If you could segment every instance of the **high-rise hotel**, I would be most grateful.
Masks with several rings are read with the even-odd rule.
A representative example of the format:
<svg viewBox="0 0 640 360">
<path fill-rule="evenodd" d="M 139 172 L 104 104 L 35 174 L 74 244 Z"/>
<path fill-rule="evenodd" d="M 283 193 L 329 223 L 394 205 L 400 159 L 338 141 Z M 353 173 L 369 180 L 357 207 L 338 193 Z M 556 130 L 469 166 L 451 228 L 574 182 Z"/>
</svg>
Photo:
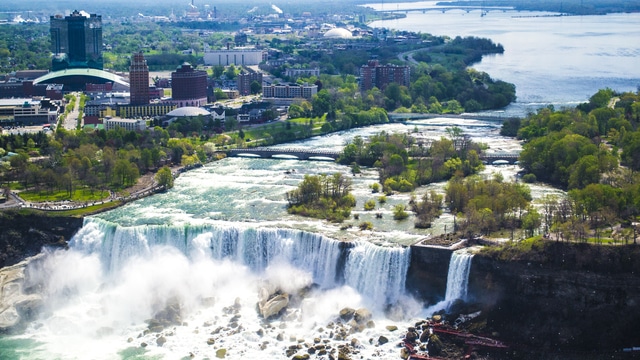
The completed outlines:
<svg viewBox="0 0 640 360">
<path fill-rule="evenodd" d="M 71 15 L 64 17 L 61 15 L 50 16 L 51 50 L 54 54 L 52 62 L 52 68 L 54 71 L 72 68 L 84 68 L 103 69 L 102 46 L 102 23 L 100 15 L 92 14 L 88 14 L 75 10 Z"/>
</svg>

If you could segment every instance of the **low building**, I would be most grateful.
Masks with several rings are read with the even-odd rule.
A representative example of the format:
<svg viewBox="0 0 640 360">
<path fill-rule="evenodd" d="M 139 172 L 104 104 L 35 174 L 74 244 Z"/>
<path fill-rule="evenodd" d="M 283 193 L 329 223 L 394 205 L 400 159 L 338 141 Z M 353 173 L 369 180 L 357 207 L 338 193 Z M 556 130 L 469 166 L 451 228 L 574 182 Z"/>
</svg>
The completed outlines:
<svg viewBox="0 0 640 360">
<path fill-rule="evenodd" d="M 122 128 L 128 131 L 144 131 L 146 128 L 146 120 L 136 119 L 110 118 L 105 118 L 103 122 L 104 124 L 105 130 L 112 130 L 118 127 Z"/>
<path fill-rule="evenodd" d="M 49 99 L 38 100 L 26 99 L 23 98 L 19 99 L 4 99 L 0 100 L 0 125 L 16 125 L 25 126 L 49 124 L 51 123 L 55 124 L 60 111 L 59 107 Z"/>
<path fill-rule="evenodd" d="M 233 65 L 240 66 L 248 66 L 260 64 L 263 60 L 263 50 L 255 49 L 227 49 L 225 50 L 209 50 L 204 53 L 204 63 L 208 66 L 216 66 L 220 65 L 225 66 Z"/>
<path fill-rule="evenodd" d="M 309 77 L 314 76 L 319 77 L 320 75 L 320 69 L 318 68 L 287 68 L 285 71 L 285 76 L 292 77 L 296 78 L 301 76 L 305 76 Z"/>
<path fill-rule="evenodd" d="M 318 93 L 318 86 L 314 84 L 303 84 L 301 85 L 293 83 L 288 83 L 270 84 L 265 82 L 262 87 L 263 93 L 263 98 L 268 99 L 290 99 L 303 98 L 309 100 Z"/>
</svg>

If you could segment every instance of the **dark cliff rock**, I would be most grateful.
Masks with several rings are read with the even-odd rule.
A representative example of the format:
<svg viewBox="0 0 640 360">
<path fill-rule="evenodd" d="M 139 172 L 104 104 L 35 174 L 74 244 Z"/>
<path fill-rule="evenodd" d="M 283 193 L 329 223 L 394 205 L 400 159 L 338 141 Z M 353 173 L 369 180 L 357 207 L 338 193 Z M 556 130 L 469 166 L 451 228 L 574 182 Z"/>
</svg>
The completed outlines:
<svg viewBox="0 0 640 360">
<path fill-rule="evenodd" d="M 10 212 L 0 212 L 0 268 L 16 264 L 27 257 L 38 254 L 44 246 L 66 247 L 68 241 L 83 225 L 83 218 L 40 215 L 36 213 L 23 214 L 9 211 Z"/>
<path fill-rule="evenodd" d="M 430 304 L 434 304 L 443 299 L 446 291 L 447 275 L 452 251 L 448 249 L 416 245 L 411 247 L 411 258 L 407 274 L 406 285 L 407 290 L 415 297 Z"/>
<path fill-rule="evenodd" d="M 500 338 L 518 347 L 540 354 L 574 353 L 579 352 L 590 358 L 615 358 L 622 355 L 622 349 L 640 345 L 640 246 L 593 246 L 586 244 L 569 244 L 549 242 L 541 249 L 510 259 L 501 258 L 494 253 L 488 255 L 478 254 L 473 259 L 469 282 L 469 293 L 471 300 L 482 303 L 486 312 L 488 330 L 499 332 Z"/>
</svg>

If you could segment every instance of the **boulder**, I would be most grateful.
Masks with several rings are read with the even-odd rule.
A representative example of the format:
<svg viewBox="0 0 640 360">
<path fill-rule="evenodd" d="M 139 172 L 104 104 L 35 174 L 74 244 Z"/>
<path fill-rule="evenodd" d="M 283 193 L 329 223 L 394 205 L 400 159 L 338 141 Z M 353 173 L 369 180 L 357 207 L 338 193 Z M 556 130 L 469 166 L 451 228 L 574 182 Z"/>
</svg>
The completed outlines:
<svg viewBox="0 0 640 360">
<path fill-rule="evenodd" d="M 386 325 L 386 329 L 391 332 L 398 330 L 398 327 L 394 325 L 388 325 L 387 327 Z"/>
<path fill-rule="evenodd" d="M 362 308 L 355 311 L 354 318 L 359 324 L 364 324 L 372 318 L 372 315 L 370 311 L 364 308 Z"/>
<path fill-rule="evenodd" d="M 380 336 L 378 340 L 378 344 L 381 345 L 388 343 L 389 339 L 384 336 Z"/>
<path fill-rule="evenodd" d="M 444 345 L 437 335 L 432 333 L 429 337 L 429 341 L 427 344 L 427 348 L 429 352 L 429 354 L 436 356 L 440 355 L 444 347 Z"/>
<path fill-rule="evenodd" d="M 339 315 L 341 320 L 342 320 L 345 322 L 347 322 L 352 319 L 356 312 L 356 310 L 348 307 L 346 307 L 341 310 L 340 311 Z"/>
<path fill-rule="evenodd" d="M 263 318 L 267 319 L 271 317 L 276 315 L 289 304 L 289 298 L 288 294 L 280 294 L 266 301 L 263 305 L 259 305 L 260 312 Z"/>
<path fill-rule="evenodd" d="M 221 359 L 224 358 L 225 358 L 227 350 L 225 348 L 221 348 L 216 351 L 216 357 Z"/>
<path fill-rule="evenodd" d="M 167 341 L 165 337 L 163 336 L 161 336 L 156 339 L 156 344 L 161 347 Z"/>
</svg>

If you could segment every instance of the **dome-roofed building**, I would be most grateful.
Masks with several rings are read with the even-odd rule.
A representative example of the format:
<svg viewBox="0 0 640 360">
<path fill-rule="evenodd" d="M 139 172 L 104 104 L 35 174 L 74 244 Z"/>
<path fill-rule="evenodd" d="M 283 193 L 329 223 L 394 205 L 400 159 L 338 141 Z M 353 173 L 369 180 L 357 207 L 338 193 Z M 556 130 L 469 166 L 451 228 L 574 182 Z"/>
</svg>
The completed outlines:
<svg viewBox="0 0 640 360">
<path fill-rule="evenodd" d="M 343 28 L 334 28 L 324 33 L 323 37 L 329 39 L 349 39 L 353 38 L 353 34 L 348 30 Z"/>
<path fill-rule="evenodd" d="M 210 112 L 204 109 L 197 107 L 182 107 L 173 110 L 166 114 L 167 117 L 196 117 L 201 115 L 204 116 L 210 116 L 211 114 Z"/>
</svg>

